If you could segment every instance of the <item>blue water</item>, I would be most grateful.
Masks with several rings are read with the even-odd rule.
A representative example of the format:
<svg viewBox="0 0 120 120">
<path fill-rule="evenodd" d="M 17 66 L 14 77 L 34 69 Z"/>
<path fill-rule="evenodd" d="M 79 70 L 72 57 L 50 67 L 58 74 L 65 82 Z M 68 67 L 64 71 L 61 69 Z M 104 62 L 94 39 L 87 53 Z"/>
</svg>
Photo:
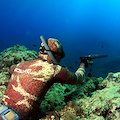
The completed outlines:
<svg viewBox="0 0 120 120">
<path fill-rule="evenodd" d="M 92 67 L 92 72 L 93 76 L 106 76 L 108 72 L 116 72 L 120 70 L 120 54 L 119 56 L 120 50 L 119 46 L 120 44 L 120 4 L 119 0 L 1 0 L 0 3 L 0 51 L 1 51 L 16 44 L 24 45 L 30 49 L 38 51 L 41 42 L 38 36 L 43 35 L 46 39 L 52 37 L 56 38 L 62 42 L 66 56 L 60 63 L 70 68 L 71 71 L 75 71 L 79 64 L 79 56 L 91 54 L 106 54 L 110 55 L 106 58 L 96 59 Z M 37 44 L 37 47 L 32 46 Z"/>
</svg>

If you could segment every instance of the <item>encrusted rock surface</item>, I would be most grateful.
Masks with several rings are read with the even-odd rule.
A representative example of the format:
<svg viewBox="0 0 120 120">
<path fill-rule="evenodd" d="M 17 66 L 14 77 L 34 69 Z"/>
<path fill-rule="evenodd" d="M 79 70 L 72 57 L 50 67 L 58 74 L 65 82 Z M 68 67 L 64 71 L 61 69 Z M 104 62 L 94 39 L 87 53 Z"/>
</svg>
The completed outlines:
<svg viewBox="0 0 120 120">
<path fill-rule="evenodd" d="M 37 58 L 37 54 L 36 52 L 32 50 L 27 50 L 29 49 L 24 46 L 16 45 L 15 46 L 5 49 L 2 53 L 1 51 L 0 60 L 0 72 L 8 72 L 11 65 L 14 65 L 24 61 L 31 60 Z"/>
<path fill-rule="evenodd" d="M 101 84 L 101 90 L 98 90 L 93 92 L 91 97 L 87 97 L 87 96 L 82 98 L 78 100 L 73 102 L 73 101 L 68 102 L 68 104 L 62 109 L 58 111 L 54 111 L 49 113 L 48 114 L 45 118 L 41 118 L 40 120 L 57 120 L 55 119 L 61 120 L 95 120 L 120 120 L 120 72 L 116 73 L 109 73 L 107 77 L 105 78 Z M 52 119 L 53 117 L 54 119 Z M 52 115 L 52 118 L 51 117 Z"/>
</svg>

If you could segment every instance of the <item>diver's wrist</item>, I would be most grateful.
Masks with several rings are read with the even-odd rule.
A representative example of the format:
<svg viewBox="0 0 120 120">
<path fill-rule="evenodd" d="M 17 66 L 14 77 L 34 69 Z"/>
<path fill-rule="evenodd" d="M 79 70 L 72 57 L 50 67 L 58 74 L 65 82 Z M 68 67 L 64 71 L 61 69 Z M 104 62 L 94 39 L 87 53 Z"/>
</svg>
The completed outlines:
<svg viewBox="0 0 120 120">
<path fill-rule="evenodd" d="M 81 62 L 79 68 L 84 68 L 85 70 L 85 63 L 82 62 L 82 64 Z"/>
</svg>

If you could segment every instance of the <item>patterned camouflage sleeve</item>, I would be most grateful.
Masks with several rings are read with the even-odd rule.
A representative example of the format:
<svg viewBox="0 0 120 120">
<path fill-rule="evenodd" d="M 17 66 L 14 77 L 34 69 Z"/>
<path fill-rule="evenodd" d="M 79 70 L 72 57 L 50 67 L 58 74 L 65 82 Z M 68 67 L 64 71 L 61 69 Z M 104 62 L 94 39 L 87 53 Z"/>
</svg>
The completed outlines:
<svg viewBox="0 0 120 120">
<path fill-rule="evenodd" d="M 55 73 L 55 78 L 58 82 L 62 82 L 70 84 L 82 84 L 83 83 L 85 70 L 84 64 L 81 64 L 78 69 L 75 73 L 71 72 L 67 69 L 64 67 L 60 67 L 62 66 L 57 65 Z"/>
<path fill-rule="evenodd" d="M 12 75 L 14 70 L 16 66 L 17 65 L 12 65 L 9 70 L 10 74 Z"/>
<path fill-rule="evenodd" d="M 50 85 L 48 84 L 52 81 L 49 81 L 53 78 L 54 72 L 54 66 L 53 64 L 49 64 L 46 60 L 45 62 L 41 60 L 37 59 L 36 60 L 26 61 L 22 63 L 16 65 L 16 67 L 15 67 L 9 83 L 5 93 L 2 100 L 2 104 L 6 105 L 7 106 L 14 111 L 21 117 L 19 118 L 23 120 L 27 119 L 28 120 L 29 117 L 33 117 L 33 115 L 37 113 L 39 109 L 39 106 L 45 94 L 49 88 Z"/>
</svg>

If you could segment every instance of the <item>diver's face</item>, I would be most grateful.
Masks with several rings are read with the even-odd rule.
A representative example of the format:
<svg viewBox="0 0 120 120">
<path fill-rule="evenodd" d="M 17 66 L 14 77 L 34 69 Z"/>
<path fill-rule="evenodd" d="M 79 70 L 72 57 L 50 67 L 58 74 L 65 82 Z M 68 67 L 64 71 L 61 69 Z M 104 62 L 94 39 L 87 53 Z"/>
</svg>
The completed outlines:
<svg viewBox="0 0 120 120">
<path fill-rule="evenodd" d="M 53 54 L 57 61 L 60 62 L 61 58 L 61 56 L 56 54 Z"/>
<path fill-rule="evenodd" d="M 54 57 L 55 57 L 58 62 L 60 62 L 61 58 L 62 57 L 58 54 L 56 54 L 52 53 Z M 40 50 L 42 50 L 42 49 L 44 45 L 45 44 L 41 43 Z M 46 49 L 45 51 L 44 49 L 44 53 L 47 53 Z"/>
<path fill-rule="evenodd" d="M 41 45 L 39 49 L 39 52 L 42 54 L 47 54 L 47 52 L 45 48 L 43 43 L 41 43 Z"/>
<path fill-rule="evenodd" d="M 39 49 L 39 50 L 42 49 L 42 48 L 44 45 L 42 42 L 41 45 Z"/>
</svg>

